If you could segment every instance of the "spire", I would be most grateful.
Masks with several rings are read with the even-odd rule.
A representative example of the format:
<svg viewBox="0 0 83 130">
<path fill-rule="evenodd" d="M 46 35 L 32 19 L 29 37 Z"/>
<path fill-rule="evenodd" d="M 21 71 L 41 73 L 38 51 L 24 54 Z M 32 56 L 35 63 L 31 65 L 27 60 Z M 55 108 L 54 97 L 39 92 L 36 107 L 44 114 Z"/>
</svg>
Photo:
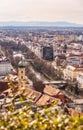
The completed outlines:
<svg viewBox="0 0 83 130">
<path fill-rule="evenodd" d="M 25 68 L 25 63 L 22 59 L 18 64 L 18 67 L 21 68 Z"/>
</svg>

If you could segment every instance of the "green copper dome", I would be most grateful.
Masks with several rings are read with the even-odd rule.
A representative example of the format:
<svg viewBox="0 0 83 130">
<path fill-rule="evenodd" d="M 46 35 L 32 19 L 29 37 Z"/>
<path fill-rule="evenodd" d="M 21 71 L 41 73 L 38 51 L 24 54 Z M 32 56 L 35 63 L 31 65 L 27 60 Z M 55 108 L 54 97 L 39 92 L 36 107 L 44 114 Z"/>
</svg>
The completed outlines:
<svg viewBox="0 0 83 130">
<path fill-rule="evenodd" d="M 20 68 L 24 68 L 25 67 L 25 63 L 22 59 L 18 64 L 19 69 Z"/>
</svg>

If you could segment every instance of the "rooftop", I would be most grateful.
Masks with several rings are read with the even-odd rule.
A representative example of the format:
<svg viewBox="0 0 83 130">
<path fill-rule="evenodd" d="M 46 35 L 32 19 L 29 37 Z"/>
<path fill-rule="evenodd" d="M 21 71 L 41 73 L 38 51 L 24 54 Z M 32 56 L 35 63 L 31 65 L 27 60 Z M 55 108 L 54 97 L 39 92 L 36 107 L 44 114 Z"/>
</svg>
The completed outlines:
<svg viewBox="0 0 83 130">
<path fill-rule="evenodd" d="M 25 67 L 25 63 L 22 59 L 18 64 L 19 69 L 20 68 L 24 68 Z"/>
</svg>

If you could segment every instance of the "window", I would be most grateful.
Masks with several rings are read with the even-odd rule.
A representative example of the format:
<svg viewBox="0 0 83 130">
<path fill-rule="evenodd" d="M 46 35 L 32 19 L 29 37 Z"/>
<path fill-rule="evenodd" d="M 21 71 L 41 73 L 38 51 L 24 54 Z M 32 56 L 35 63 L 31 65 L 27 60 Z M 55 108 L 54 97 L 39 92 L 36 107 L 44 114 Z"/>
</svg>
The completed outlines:
<svg viewBox="0 0 83 130">
<path fill-rule="evenodd" d="M 23 79 L 23 76 L 21 76 L 21 79 Z"/>
<path fill-rule="evenodd" d="M 23 73 L 23 71 L 20 72 Z"/>
</svg>

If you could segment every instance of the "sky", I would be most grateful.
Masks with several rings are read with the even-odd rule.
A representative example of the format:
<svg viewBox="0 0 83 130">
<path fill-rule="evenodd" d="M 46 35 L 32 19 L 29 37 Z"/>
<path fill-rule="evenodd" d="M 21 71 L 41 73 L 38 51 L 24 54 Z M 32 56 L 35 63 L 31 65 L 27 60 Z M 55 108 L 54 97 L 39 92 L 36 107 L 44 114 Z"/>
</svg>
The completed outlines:
<svg viewBox="0 0 83 130">
<path fill-rule="evenodd" d="M 0 21 L 26 21 L 24 22 L 29 21 L 48 21 L 50 22 L 63 21 L 75 23 L 83 24 L 83 0 L 0 0 Z"/>
</svg>

